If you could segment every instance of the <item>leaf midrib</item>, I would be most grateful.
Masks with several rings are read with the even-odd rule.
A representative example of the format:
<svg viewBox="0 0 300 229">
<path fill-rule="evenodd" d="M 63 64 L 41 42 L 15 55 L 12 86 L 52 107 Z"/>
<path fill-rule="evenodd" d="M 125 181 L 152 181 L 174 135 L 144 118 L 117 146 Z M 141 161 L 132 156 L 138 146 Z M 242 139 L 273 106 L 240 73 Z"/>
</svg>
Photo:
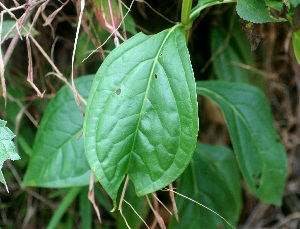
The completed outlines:
<svg viewBox="0 0 300 229">
<path fill-rule="evenodd" d="M 145 102 L 146 104 L 146 99 L 148 94 L 151 81 L 151 80 L 153 77 L 153 75 L 154 69 L 158 61 L 157 61 L 161 51 L 166 41 L 169 38 L 170 34 L 181 24 L 179 24 L 170 29 L 170 30 L 162 42 L 161 45 L 158 50 L 154 60 L 153 63 L 149 76 L 149 77 L 145 94 L 142 104 L 141 110 L 139 114 L 139 118 L 137 123 L 137 127 L 135 131 L 134 137 L 132 143 L 132 147 L 130 153 L 128 165 L 129 166 L 133 152 L 134 149 L 137 136 L 137 135 L 141 121 L 142 115 L 142 111 L 144 110 Z"/>
<path fill-rule="evenodd" d="M 196 90 L 203 91 L 205 91 L 213 95 L 218 95 L 218 97 L 224 101 L 224 102 L 228 104 L 228 105 L 239 117 L 242 121 L 245 126 L 248 130 L 252 139 L 253 139 L 254 145 L 255 145 L 258 152 L 261 152 L 261 148 L 258 143 L 252 132 L 252 130 L 245 119 L 242 113 L 236 109 L 234 105 L 222 95 L 221 94 L 209 89 L 202 87 L 196 87 Z M 222 114 L 226 117 L 222 110 L 221 108 Z M 225 119 L 225 120 L 228 126 L 228 124 L 226 118 Z M 262 155 L 263 154 L 259 153 L 260 156 L 262 156 Z M 263 158 L 265 157 L 261 157 Z"/>
</svg>

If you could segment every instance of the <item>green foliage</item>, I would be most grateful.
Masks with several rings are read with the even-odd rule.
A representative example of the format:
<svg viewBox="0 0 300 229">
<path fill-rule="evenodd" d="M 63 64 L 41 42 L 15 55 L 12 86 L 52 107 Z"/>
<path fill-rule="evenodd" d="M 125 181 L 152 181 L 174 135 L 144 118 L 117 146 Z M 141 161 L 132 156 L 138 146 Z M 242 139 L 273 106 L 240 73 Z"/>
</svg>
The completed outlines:
<svg viewBox="0 0 300 229">
<path fill-rule="evenodd" d="M 239 173 L 233 153 L 229 148 L 220 146 L 213 146 L 197 143 L 195 152 L 191 162 L 181 177 L 176 191 L 210 208 L 225 218 L 230 223 L 236 227 L 240 215 L 242 204 L 240 181 Z M 173 215 L 169 227 L 170 228 L 185 228 L 187 224 L 191 228 L 231 228 L 227 223 L 214 213 L 181 196 L 177 196 L 176 201 L 179 214 L 179 222 L 178 224 Z"/>
<path fill-rule="evenodd" d="M 118 191 L 127 172 L 134 184 L 137 195 L 144 195 L 162 188 L 176 179 L 184 170 L 188 164 L 193 154 L 198 128 L 196 93 L 194 78 L 184 37 L 179 25 L 153 36 L 146 36 L 140 33 L 127 41 L 116 49 L 109 55 L 101 66 L 94 80 L 89 97 L 84 126 L 84 137 L 85 151 L 92 170 L 115 203 Z"/>
<path fill-rule="evenodd" d="M 8 188 L 2 172 L 2 167 L 4 162 L 9 159 L 12 160 L 19 160 L 20 158 L 16 151 L 15 146 L 12 140 L 15 136 L 12 131 L 8 128 L 7 129 L 6 124 L 7 122 L 0 119 L 0 180 L 6 187 L 6 188 L 8 192 Z"/>
<path fill-rule="evenodd" d="M 220 18 L 220 25 L 212 27 L 210 35 L 211 43 L 211 50 L 212 56 L 215 56 L 212 63 L 214 72 L 216 79 L 220 80 L 224 80 L 234 82 L 254 83 L 259 84 L 261 77 L 249 70 L 244 68 L 244 66 L 253 66 L 254 62 L 254 54 L 251 52 L 250 45 L 245 36 L 238 21 L 238 18 L 233 14 L 229 20 L 225 17 Z M 226 22 L 230 20 L 229 24 Z"/>
<path fill-rule="evenodd" d="M 65 85 L 51 101 L 48 105 L 36 135 L 33 150 L 25 176 L 23 180 L 23 186 L 56 187 L 65 187 L 80 186 L 89 184 L 91 171 L 85 157 L 83 146 L 82 138 L 77 139 L 82 132 L 83 119 L 74 99 L 73 92 Z M 89 75 L 75 80 L 75 84 L 79 92 L 83 98 L 87 99 L 94 75 Z"/>
<path fill-rule="evenodd" d="M 265 1 L 263 0 L 257 0 L 253 1 L 245 0 L 238 0 L 236 9 L 239 16 L 245 20 L 255 23 L 276 22 L 284 21 L 284 19 L 278 19 L 270 15 L 270 12 L 266 5 Z"/>
<path fill-rule="evenodd" d="M 299 65 L 300 65 L 300 29 L 296 30 L 298 31 L 292 32 L 292 37 L 293 47 L 295 54 L 297 60 Z"/>
<path fill-rule="evenodd" d="M 251 190 L 264 202 L 281 205 L 281 198 L 285 184 L 287 173 L 287 160 L 285 151 L 280 139 L 277 134 L 272 122 L 271 112 L 267 101 L 263 93 L 255 87 L 244 84 L 236 84 L 218 81 L 202 82 L 197 83 L 197 93 L 205 96 L 214 101 L 220 108 L 225 118 L 230 134 L 237 161 L 244 177 Z"/>
<path fill-rule="evenodd" d="M 2 24 L 2 29 L 1 38 L 3 39 L 10 30 L 16 23 L 16 21 L 12 20 L 4 20 Z M 13 38 L 13 36 L 14 36 L 16 32 L 16 27 L 8 36 L 8 38 Z M 32 35 L 37 35 L 39 34 L 34 28 L 31 32 Z M 26 24 L 25 28 L 28 32 L 30 28 L 28 25 L 27 26 Z M 26 35 L 26 32 L 24 31 L 22 31 L 21 35 Z"/>
<path fill-rule="evenodd" d="M 255 195 L 263 202 L 280 205 L 287 175 L 287 160 L 285 151 L 273 125 L 271 111 L 266 97 L 258 88 L 237 82 L 252 83 L 257 85 L 257 76 L 240 66 L 254 66 L 254 56 L 239 24 L 237 18 L 228 23 L 228 18 L 222 19 L 219 25 L 210 29 L 210 48 L 212 54 L 217 53 L 213 60 L 213 74 L 219 81 L 195 82 L 192 66 L 186 44 L 193 21 L 198 17 L 203 9 L 215 5 L 236 2 L 236 0 L 200 0 L 192 10 L 192 0 L 183 0 L 182 18 L 180 23 L 155 35 L 149 36 L 136 32 L 133 18 L 129 15 L 125 20 L 126 31 L 135 35 L 113 50 L 102 63 L 96 75 L 82 76 L 74 81 L 80 95 L 87 101 L 84 120 L 75 101 L 73 92 L 66 86 L 62 87 L 48 105 L 41 120 L 35 139 L 26 173 L 23 180 L 23 186 L 31 186 L 57 188 L 71 187 L 51 195 L 55 197 L 66 194 L 50 221 L 48 228 L 72 228 L 73 220 L 69 212 L 66 223 L 60 225 L 61 219 L 71 204 L 79 195 L 79 208 L 82 228 L 92 228 L 92 207 L 87 198 L 91 172 L 95 174 L 103 189 L 113 201 L 113 207 L 102 192 L 95 187 L 95 196 L 109 216 L 115 220 L 117 228 L 126 228 L 126 224 L 119 212 L 110 212 L 111 208 L 116 209 L 120 203 L 120 198 L 126 175 L 130 178 L 124 197 L 142 218 L 147 219 L 149 212 L 149 207 L 143 196 L 163 188 L 179 178 L 179 182 L 176 191 L 208 207 L 236 226 L 239 221 L 242 206 L 241 183 L 243 179 Z M 197 93 L 206 97 L 216 103 L 223 113 L 230 135 L 233 149 L 196 143 L 199 125 L 198 114 Z M 168 228 L 231 228 L 223 219 L 216 214 L 183 197 L 177 196 L 176 200 L 179 212 L 179 224 L 173 215 Z M 278 22 L 286 20 L 271 16 L 265 0 L 238 0 L 236 7 L 238 15 L 251 23 Z M 98 42 L 103 41 L 109 34 L 100 30 L 100 23 L 109 33 L 113 30 L 107 1 L 94 1 L 89 16 L 95 13 L 97 20 L 91 21 L 91 32 Z M 0 120 L 0 164 L 9 159 L 19 159 L 12 142 L 14 134 L 5 126 L 6 122 Z M 76 66 L 80 66 L 82 61 L 95 46 L 90 40 L 90 34 L 81 33 L 78 40 Z M 123 213 L 131 228 L 141 228 L 142 222 L 129 205 L 123 201 Z M 299 62 L 300 56 L 300 35 L 299 30 L 292 33 L 293 43 L 296 56 Z M 120 13 L 116 1 L 112 0 L 115 27 L 120 23 Z M 291 0 L 291 10 L 286 17 L 292 25 L 293 8 L 300 0 Z M 268 2 L 268 6 L 280 11 L 282 3 Z M 31 149 L 20 134 L 20 141 L 29 153 Z M 20 110 L 14 106 L 12 116 L 14 121 Z M 0 181 L 6 183 L 1 172 Z M 9 28 L 9 24 L 4 24 L 4 30 Z M 241 179 L 238 168 L 243 176 Z M 289 5 L 288 0 L 283 3 Z M 224 81 L 236 81 L 231 83 Z"/>
</svg>

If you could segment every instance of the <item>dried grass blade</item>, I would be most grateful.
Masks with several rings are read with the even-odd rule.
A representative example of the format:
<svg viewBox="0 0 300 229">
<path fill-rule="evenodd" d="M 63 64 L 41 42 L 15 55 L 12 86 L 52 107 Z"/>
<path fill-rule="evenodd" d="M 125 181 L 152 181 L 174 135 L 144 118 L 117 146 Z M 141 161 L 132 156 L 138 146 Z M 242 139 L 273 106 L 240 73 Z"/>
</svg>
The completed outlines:
<svg viewBox="0 0 300 229">
<path fill-rule="evenodd" d="M 159 225 L 162 229 L 166 229 L 166 227 L 163 219 L 159 214 L 153 207 L 147 195 L 146 194 L 146 198 L 149 205 L 151 209 L 154 214 L 157 221 Z"/>
<path fill-rule="evenodd" d="M 102 223 L 102 221 L 100 215 L 99 208 L 97 206 L 95 202 L 94 193 L 94 175 L 95 174 L 91 173 L 90 183 L 89 185 L 89 189 L 88 198 L 92 204 L 95 211 L 97 215 L 98 219 L 100 223 L 101 225 Z"/>
<path fill-rule="evenodd" d="M 176 203 L 174 196 L 173 189 L 172 182 L 169 186 L 169 188 L 171 191 L 170 190 L 169 195 L 171 199 L 172 204 L 175 217 L 177 221 L 178 222 L 179 222 L 178 211 Z"/>
<path fill-rule="evenodd" d="M 125 193 L 128 183 L 129 180 L 129 176 L 127 175 L 124 186 L 122 192 L 120 200 L 120 202 L 118 210 L 119 210 L 121 215 L 123 218 L 125 222 L 127 227 L 130 229 L 130 226 L 129 226 L 127 221 L 124 215 L 123 216 L 122 208 L 122 204 L 124 199 Z"/>
<path fill-rule="evenodd" d="M 1 13 L 0 18 L 1 16 L 0 21 L 0 74 L 2 89 L 3 96 L 5 101 L 5 108 L 6 106 L 7 99 L 6 94 L 6 87 L 4 75 L 4 64 L 2 54 L 1 43 L 2 29 L 3 17 L 3 13 Z"/>
<path fill-rule="evenodd" d="M 148 229 L 150 229 L 150 228 L 140 215 L 138 214 L 131 204 L 124 199 L 122 200 L 131 207 L 131 208 L 135 213 L 142 221 Z"/>
<path fill-rule="evenodd" d="M 41 98 L 43 98 L 43 94 L 44 96 L 45 90 L 42 94 L 40 91 L 33 82 L 33 74 L 32 59 L 32 55 L 31 50 L 30 41 L 28 37 L 26 37 L 26 41 L 28 53 L 28 73 L 27 80 L 30 84 L 35 90 L 37 92 L 37 96 Z"/>
</svg>

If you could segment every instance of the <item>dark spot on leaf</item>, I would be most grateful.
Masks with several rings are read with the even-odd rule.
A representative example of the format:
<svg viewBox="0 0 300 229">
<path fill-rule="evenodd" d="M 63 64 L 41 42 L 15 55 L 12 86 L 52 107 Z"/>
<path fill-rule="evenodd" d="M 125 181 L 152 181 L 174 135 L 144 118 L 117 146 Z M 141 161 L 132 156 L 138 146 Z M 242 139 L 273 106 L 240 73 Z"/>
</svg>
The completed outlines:
<svg viewBox="0 0 300 229">
<path fill-rule="evenodd" d="M 160 53 L 159 57 L 162 57 L 163 55 L 163 53 Z"/>
<path fill-rule="evenodd" d="M 118 88 L 115 92 L 116 95 L 120 95 L 121 91 L 120 87 L 119 90 Z"/>
<path fill-rule="evenodd" d="M 155 72 L 154 78 L 155 77 L 156 80 L 158 76 Z"/>
<path fill-rule="evenodd" d="M 253 174 L 253 178 L 255 179 L 255 185 L 257 189 L 259 189 L 262 175 L 262 173 L 260 173 L 256 176 L 257 175 Z"/>
</svg>

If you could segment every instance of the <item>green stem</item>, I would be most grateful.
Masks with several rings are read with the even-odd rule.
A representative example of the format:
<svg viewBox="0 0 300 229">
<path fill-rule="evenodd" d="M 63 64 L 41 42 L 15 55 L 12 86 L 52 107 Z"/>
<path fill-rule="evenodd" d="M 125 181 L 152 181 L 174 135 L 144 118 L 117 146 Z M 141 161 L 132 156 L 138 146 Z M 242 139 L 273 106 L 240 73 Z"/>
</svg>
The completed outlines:
<svg viewBox="0 0 300 229">
<path fill-rule="evenodd" d="M 181 23 L 186 26 L 189 26 L 190 20 L 190 16 L 192 5 L 192 0 L 183 0 L 182 4 L 181 19 Z M 185 33 L 186 42 L 188 42 L 189 32 L 189 31 L 187 28 L 184 33 Z"/>
</svg>

